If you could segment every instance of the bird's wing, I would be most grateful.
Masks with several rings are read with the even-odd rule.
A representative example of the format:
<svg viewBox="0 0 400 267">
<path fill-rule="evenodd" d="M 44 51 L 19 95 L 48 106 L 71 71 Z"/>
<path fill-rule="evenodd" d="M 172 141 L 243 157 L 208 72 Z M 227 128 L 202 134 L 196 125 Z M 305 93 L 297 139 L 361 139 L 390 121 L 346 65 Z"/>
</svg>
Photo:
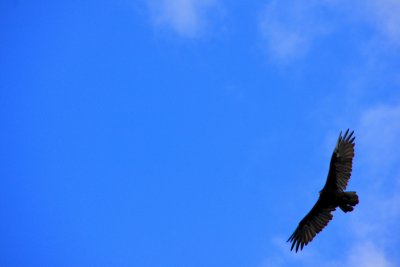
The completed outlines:
<svg viewBox="0 0 400 267">
<path fill-rule="evenodd" d="M 291 249 L 292 251 L 295 246 L 296 253 L 300 247 L 300 250 L 302 250 L 304 246 L 311 242 L 316 235 L 326 226 L 333 217 L 332 212 L 337 208 L 333 207 L 325 207 L 320 198 L 311 210 L 300 222 L 296 229 L 286 242 L 292 242 Z"/>
<path fill-rule="evenodd" d="M 354 130 L 349 135 L 349 128 L 345 133 L 343 137 L 341 132 L 340 134 L 335 148 L 331 158 L 330 167 L 327 180 L 323 190 L 326 189 L 344 191 L 346 188 L 351 175 L 352 169 L 352 161 L 355 154 L 354 151 L 355 142 L 354 144 L 355 137 L 353 137 Z"/>
</svg>

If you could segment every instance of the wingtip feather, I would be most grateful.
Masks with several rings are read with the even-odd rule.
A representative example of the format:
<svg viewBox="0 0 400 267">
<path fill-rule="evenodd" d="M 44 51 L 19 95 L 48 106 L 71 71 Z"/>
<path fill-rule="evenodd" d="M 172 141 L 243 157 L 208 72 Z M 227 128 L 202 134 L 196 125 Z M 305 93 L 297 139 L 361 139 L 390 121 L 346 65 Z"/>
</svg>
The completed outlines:
<svg viewBox="0 0 400 267">
<path fill-rule="evenodd" d="M 349 131 L 349 128 L 348 128 L 345 133 L 343 139 L 346 139 L 347 135 Z"/>
</svg>

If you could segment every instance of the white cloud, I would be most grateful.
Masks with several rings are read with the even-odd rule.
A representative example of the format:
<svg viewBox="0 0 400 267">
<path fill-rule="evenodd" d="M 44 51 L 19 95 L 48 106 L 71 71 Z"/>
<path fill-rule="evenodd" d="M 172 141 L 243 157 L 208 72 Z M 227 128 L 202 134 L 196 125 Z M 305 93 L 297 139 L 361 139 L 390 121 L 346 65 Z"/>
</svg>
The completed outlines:
<svg viewBox="0 0 400 267">
<path fill-rule="evenodd" d="M 388 40 L 397 44 L 400 45 L 400 15 L 400 1 L 396 0 L 371 0 L 367 1 L 368 11 L 367 17 L 369 17 L 370 21 L 376 28 L 378 32 Z M 361 1 L 359 5 L 365 5 L 365 1 Z"/>
<path fill-rule="evenodd" d="M 358 222 L 355 228 L 361 229 L 364 228 L 368 230 L 361 232 L 361 237 L 364 238 L 371 236 L 379 240 L 386 240 L 392 232 L 390 226 L 400 218 L 400 168 L 398 164 L 400 160 L 400 123 L 400 105 L 381 105 L 365 110 L 361 115 L 359 126 L 359 164 L 362 169 L 358 175 L 363 177 L 363 189 L 368 196 L 365 200 L 363 213 L 365 217 L 362 222 Z M 365 227 L 360 227 L 363 223 Z M 400 242 L 398 238 L 395 242 Z"/>
<path fill-rule="evenodd" d="M 267 48 L 271 57 L 279 62 L 284 63 L 304 56 L 311 48 L 312 44 L 316 38 L 325 35 L 329 29 L 318 17 L 318 10 L 321 6 L 314 1 L 285 1 L 285 2 L 274 0 L 269 3 L 262 14 L 260 25 L 261 34 L 265 40 Z"/>
<path fill-rule="evenodd" d="M 200 36 L 207 26 L 207 16 L 217 5 L 216 0 L 153 0 L 148 2 L 152 15 L 153 20 L 156 26 L 162 28 L 167 28 L 172 30 L 181 36 L 192 38 Z"/>
<path fill-rule="evenodd" d="M 369 31 L 369 34 L 354 37 L 359 39 L 357 48 L 359 53 L 370 53 L 374 55 L 381 53 L 387 53 L 400 45 L 400 1 L 396 0 L 383 0 L 351 1 L 339 0 L 311 1 L 300 1 L 296 0 L 284 1 L 271 0 L 267 5 L 261 16 L 260 25 L 261 34 L 265 41 L 269 56 L 280 63 L 286 63 L 303 57 L 313 50 L 316 44 L 338 32 L 346 32 L 350 28 L 354 27 L 356 32 L 365 31 Z M 372 59 L 367 57 L 366 61 Z"/>
<path fill-rule="evenodd" d="M 392 263 L 388 261 L 384 252 L 380 249 L 376 247 L 376 245 L 371 242 L 361 242 L 363 243 L 356 244 L 351 250 L 348 257 L 347 261 L 344 265 L 340 263 L 340 266 L 347 266 L 352 267 L 352 266 L 375 267 L 395 267 Z"/>
<path fill-rule="evenodd" d="M 382 172 L 382 168 L 387 168 L 391 166 L 400 159 L 399 150 L 400 152 L 400 105 L 397 106 L 380 105 L 362 112 L 359 128 L 361 134 L 359 140 L 365 156 L 364 161 L 369 168 L 374 168 L 378 172 Z"/>
</svg>

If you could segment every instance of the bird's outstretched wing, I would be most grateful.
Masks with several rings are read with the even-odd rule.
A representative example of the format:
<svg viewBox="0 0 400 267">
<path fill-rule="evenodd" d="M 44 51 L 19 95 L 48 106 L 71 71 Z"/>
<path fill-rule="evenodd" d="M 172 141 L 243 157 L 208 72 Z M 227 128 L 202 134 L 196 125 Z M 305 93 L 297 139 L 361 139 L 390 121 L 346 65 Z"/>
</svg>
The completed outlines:
<svg viewBox="0 0 400 267">
<path fill-rule="evenodd" d="M 349 135 L 349 130 L 348 128 L 344 135 L 340 134 L 335 148 L 333 154 L 331 158 L 330 167 L 327 180 L 323 190 L 329 189 L 330 190 L 335 190 L 344 191 L 346 188 L 351 175 L 352 169 L 352 161 L 355 155 L 354 150 L 355 142 L 354 144 L 355 137 L 353 137 L 354 130 Z"/>
<path fill-rule="evenodd" d="M 300 221 L 299 225 L 287 241 L 292 243 L 291 250 L 295 247 L 295 251 L 302 250 L 304 246 L 311 242 L 316 235 L 323 230 L 323 229 L 329 222 L 333 217 L 332 213 L 335 209 L 335 207 L 326 207 L 320 198 L 309 213 Z"/>
</svg>

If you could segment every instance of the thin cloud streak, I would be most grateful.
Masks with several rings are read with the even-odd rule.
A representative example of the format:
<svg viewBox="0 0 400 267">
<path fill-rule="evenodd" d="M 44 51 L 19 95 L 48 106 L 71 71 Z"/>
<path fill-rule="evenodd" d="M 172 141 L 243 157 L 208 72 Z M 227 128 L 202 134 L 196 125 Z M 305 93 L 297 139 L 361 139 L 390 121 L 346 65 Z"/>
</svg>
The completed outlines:
<svg viewBox="0 0 400 267">
<path fill-rule="evenodd" d="M 360 167 L 363 171 L 358 174 L 364 181 L 364 190 L 368 197 L 364 199 L 365 203 L 361 208 L 365 217 L 354 227 L 362 238 L 372 238 L 376 241 L 382 240 L 384 242 L 392 235 L 393 231 L 392 224 L 400 218 L 400 170 L 398 166 L 400 159 L 398 152 L 400 149 L 400 127 L 398 123 L 400 120 L 400 106 L 381 105 L 365 110 L 361 116 L 359 125 L 360 137 L 359 143 L 360 159 Z M 394 240 L 394 242 L 399 242 L 399 240 Z"/>
<path fill-rule="evenodd" d="M 367 12 L 368 12 L 367 17 L 372 25 L 376 28 L 377 32 L 383 36 L 386 40 L 392 42 L 397 45 L 400 45 L 400 27 L 399 29 L 400 21 L 400 2 L 396 0 L 384 0 L 378 1 L 374 0 L 370 0 L 366 2 L 368 7 Z M 358 5 L 365 5 L 365 1 L 361 1 Z"/>
<path fill-rule="evenodd" d="M 398 152 L 400 148 L 400 141 L 398 141 L 400 134 L 400 124 L 398 123 L 400 120 L 400 106 L 379 105 L 373 108 L 365 110 L 361 116 L 359 128 L 363 135 L 360 138 L 361 145 L 365 152 L 365 156 L 364 161 L 367 161 L 369 168 L 373 168 L 380 172 L 385 165 L 389 165 L 388 167 L 394 166 L 394 164 L 399 158 Z"/>
<path fill-rule="evenodd" d="M 342 264 L 337 266 L 353 266 L 376 267 L 394 267 L 395 265 L 388 261 L 384 252 L 380 249 L 372 242 L 368 241 L 369 242 L 363 242 L 354 245 L 349 254 L 347 261 L 344 265 Z"/>
<path fill-rule="evenodd" d="M 300 58 L 306 55 L 311 48 L 314 41 L 328 32 L 328 27 L 322 23 L 318 16 L 318 5 L 315 1 L 304 2 L 298 1 L 282 2 L 274 0 L 270 2 L 265 8 L 262 14 L 259 27 L 267 49 L 272 59 L 281 63 L 286 63 Z"/>
<path fill-rule="evenodd" d="M 180 36 L 190 38 L 195 38 L 200 36 L 204 31 L 208 24 L 207 17 L 208 13 L 212 11 L 217 6 L 216 0 L 154 0 L 149 2 L 149 6 L 154 24 L 158 28 L 171 30 Z"/>
<path fill-rule="evenodd" d="M 260 33 L 270 58 L 280 64 L 285 64 L 307 56 L 313 49 L 317 43 L 322 42 L 327 38 L 336 33 L 345 31 L 350 27 L 363 27 L 370 30 L 372 34 L 360 38 L 359 42 L 358 52 L 362 53 L 364 49 L 370 50 L 371 46 L 374 46 L 373 54 L 384 53 L 388 50 L 400 46 L 400 15 L 400 1 L 392 0 L 374 1 L 376 0 L 350 2 L 341 0 L 321 1 L 309 1 L 307 2 L 294 0 L 284 3 L 274 0 L 266 5 L 259 22 Z"/>
</svg>

